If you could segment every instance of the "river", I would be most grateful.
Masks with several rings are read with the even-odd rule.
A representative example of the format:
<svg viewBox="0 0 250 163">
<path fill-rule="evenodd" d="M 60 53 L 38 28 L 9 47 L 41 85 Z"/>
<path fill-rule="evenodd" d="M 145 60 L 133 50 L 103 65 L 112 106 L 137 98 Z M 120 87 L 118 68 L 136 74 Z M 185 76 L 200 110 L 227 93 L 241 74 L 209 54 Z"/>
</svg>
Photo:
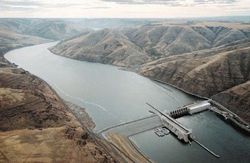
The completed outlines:
<svg viewBox="0 0 250 163">
<path fill-rule="evenodd" d="M 74 60 L 52 54 L 48 48 L 56 44 L 56 42 L 43 44 L 18 49 L 8 52 L 5 56 L 8 60 L 16 64 L 20 67 L 38 76 L 50 84 L 62 98 L 85 108 L 88 113 L 96 124 L 94 131 L 96 132 L 107 127 L 130 121 L 150 115 L 148 111 L 150 108 L 145 104 L 148 102 L 163 111 L 169 111 L 174 110 L 181 106 L 191 103 L 199 99 L 184 93 L 170 86 L 162 86 L 152 81 L 133 72 L 126 71 L 122 70 L 118 67 L 107 65 Z M 144 153 L 157 162 L 186 162 L 219 162 L 224 161 L 229 162 L 250 162 L 250 155 L 249 157 L 250 146 L 249 138 L 243 135 L 221 120 L 213 113 L 207 112 L 190 117 L 186 117 L 178 119 L 193 130 L 200 140 L 223 156 L 219 159 L 215 159 L 210 155 L 196 145 L 183 145 L 171 135 L 166 136 L 162 138 L 157 137 L 151 130 L 134 136 L 131 139 Z"/>
</svg>

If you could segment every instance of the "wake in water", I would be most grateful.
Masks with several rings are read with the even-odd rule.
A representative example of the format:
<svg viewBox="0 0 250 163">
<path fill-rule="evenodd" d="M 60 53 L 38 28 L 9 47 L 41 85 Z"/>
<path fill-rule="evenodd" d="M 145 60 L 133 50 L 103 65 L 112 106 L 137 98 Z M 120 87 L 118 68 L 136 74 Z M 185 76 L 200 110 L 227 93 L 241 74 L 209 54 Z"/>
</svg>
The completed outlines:
<svg viewBox="0 0 250 163">
<path fill-rule="evenodd" d="M 155 86 L 165 93 L 170 97 L 177 103 L 175 104 L 179 104 L 178 100 L 171 94 L 168 92 L 173 92 L 173 91 L 169 89 L 162 86 L 155 82 L 153 82 Z M 174 105 L 172 103 L 172 108 L 175 109 Z"/>
<path fill-rule="evenodd" d="M 84 100 L 78 97 L 75 97 L 67 93 L 63 90 L 58 87 L 52 82 L 51 81 L 46 79 L 47 82 L 50 83 L 51 87 L 52 85 L 53 87 L 57 92 L 63 96 L 68 98 L 72 100 L 69 101 L 77 101 L 77 102 L 82 104 L 82 106 L 87 108 L 89 107 L 85 107 L 89 105 L 96 107 L 94 108 L 96 108 L 101 110 L 109 115 L 114 119 L 118 120 L 118 122 L 123 122 L 122 120 L 118 119 L 115 115 L 110 112 L 104 107 L 96 103 Z"/>
</svg>

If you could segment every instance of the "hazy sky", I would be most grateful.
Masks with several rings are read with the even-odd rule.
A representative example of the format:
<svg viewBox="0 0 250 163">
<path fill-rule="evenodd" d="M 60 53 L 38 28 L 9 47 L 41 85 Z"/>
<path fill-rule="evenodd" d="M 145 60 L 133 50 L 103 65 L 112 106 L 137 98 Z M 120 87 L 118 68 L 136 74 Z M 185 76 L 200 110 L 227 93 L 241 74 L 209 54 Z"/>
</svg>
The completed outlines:
<svg viewBox="0 0 250 163">
<path fill-rule="evenodd" d="M 71 17 L 100 18 L 106 17 L 119 18 L 156 18 L 189 17 L 200 17 L 221 16 L 244 15 L 250 15 L 250 0 L 0 0 L 0 17 Z"/>
</svg>

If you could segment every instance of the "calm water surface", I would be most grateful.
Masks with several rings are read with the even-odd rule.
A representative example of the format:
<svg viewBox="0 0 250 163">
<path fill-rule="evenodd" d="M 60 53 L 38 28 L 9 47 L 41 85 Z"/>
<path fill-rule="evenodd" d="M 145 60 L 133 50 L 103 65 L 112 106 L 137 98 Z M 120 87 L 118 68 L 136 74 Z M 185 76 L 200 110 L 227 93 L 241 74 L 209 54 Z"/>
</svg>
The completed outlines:
<svg viewBox="0 0 250 163">
<path fill-rule="evenodd" d="M 150 103 L 163 111 L 165 110 L 170 111 L 175 109 L 180 106 L 199 100 L 169 86 L 162 87 L 154 82 L 135 73 L 121 70 L 114 66 L 78 61 L 58 56 L 51 53 L 46 49 L 57 43 L 48 43 L 14 50 L 4 55 L 8 60 L 36 75 L 48 82 L 57 92 L 63 98 L 85 108 L 96 124 L 95 131 L 124 122 L 133 120 L 150 115 L 149 108 L 145 103 Z M 168 162 L 172 163 L 177 162 L 183 163 L 200 162 L 250 162 L 250 142 L 249 138 L 241 134 L 221 120 L 211 112 L 206 112 L 193 116 L 180 118 L 179 121 L 192 130 L 197 139 L 221 156 L 219 160 L 213 157 L 194 143 L 191 145 L 184 145 L 171 135 L 160 138 L 155 135 L 152 130 L 137 135 L 131 138 L 134 143 L 146 154 L 155 161 L 164 163 Z"/>
<path fill-rule="evenodd" d="M 102 64 L 78 61 L 52 54 L 47 48 L 56 44 L 54 43 L 48 43 L 14 50 L 6 54 L 5 57 L 12 62 L 45 80 L 65 99 L 81 106 L 85 107 L 95 122 L 96 126 L 95 130 L 97 130 L 117 124 L 133 120 L 151 114 L 147 111 L 150 109 L 145 103 L 147 102 L 151 103 L 157 107 L 167 110 L 173 110 L 180 106 L 190 103 L 196 100 L 196 99 L 181 92 L 171 87 L 165 89 L 152 81 L 135 73 L 121 70 L 118 67 Z"/>
<path fill-rule="evenodd" d="M 197 143 L 192 142 L 191 145 L 187 144 L 183 144 L 177 139 L 171 135 L 160 137 L 156 136 L 152 130 L 137 135 L 130 138 L 139 148 L 151 158 L 155 161 L 165 163 L 165 162 L 176 163 L 184 163 L 188 162 L 193 163 L 218 163 L 222 162 L 227 163 L 250 163 L 250 142 L 249 137 L 245 136 L 240 133 L 235 131 L 236 130 L 223 121 L 222 121 L 212 112 L 208 111 L 196 115 L 183 117 L 178 119 L 178 121 L 188 128 L 192 129 L 193 134 L 197 140 L 214 152 L 222 157 L 218 159 L 213 156 L 196 144 Z"/>
</svg>

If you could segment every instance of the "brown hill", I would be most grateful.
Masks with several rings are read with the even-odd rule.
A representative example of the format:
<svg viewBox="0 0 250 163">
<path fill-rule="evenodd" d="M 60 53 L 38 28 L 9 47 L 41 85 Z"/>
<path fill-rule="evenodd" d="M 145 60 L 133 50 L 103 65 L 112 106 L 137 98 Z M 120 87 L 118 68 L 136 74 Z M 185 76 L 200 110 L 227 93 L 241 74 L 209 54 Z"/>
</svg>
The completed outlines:
<svg viewBox="0 0 250 163">
<path fill-rule="evenodd" d="M 45 39 L 40 37 L 32 36 L 27 35 L 19 34 L 11 30 L 5 29 L 0 28 L 0 56 L 11 49 L 13 49 L 25 46 L 38 44 L 45 43 L 50 41 L 52 40 Z"/>
<path fill-rule="evenodd" d="M 148 77 L 164 81 L 175 85 L 188 91 L 202 96 L 211 97 L 221 102 L 227 106 L 233 110 L 236 110 L 236 108 L 240 108 L 237 113 L 243 117 L 246 117 L 244 112 L 250 112 L 249 107 L 249 103 L 247 102 L 249 94 L 249 90 L 246 83 L 250 80 L 250 43 L 244 43 L 246 44 L 237 45 L 212 51 L 195 53 L 191 53 L 183 55 L 168 57 L 151 62 L 146 64 L 142 66 L 140 73 Z M 236 94 L 237 90 L 242 90 L 240 89 L 245 89 L 244 95 L 240 93 Z M 250 121 L 250 117 L 248 115 L 247 120 Z M 228 99 L 230 102 L 226 103 Z"/>
<path fill-rule="evenodd" d="M 84 35 L 82 35 L 58 44 L 53 48 L 51 48 L 51 52 L 75 59 L 96 62 L 112 64 L 122 66 L 132 65 L 145 63 L 149 57 L 144 53 L 142 49 L 135 45 L 127 39 L 127 37 L 118 31 L 109 29 L 106 29 L 97 31 L 93 32 L 90 32 Z"/>
<path fill-rule="evenodd" d="M 183 24 L 177 25 L 166 25 L 158 24 L 156 25 L 147 25 L 135 28 L 117 29 L 108 29 L 97 31 L 93 31 L 84 35 L 60 42 L 61 43 L 50 49 L 53 53 L 75 59 L 119 65 L 126 66 L 137 66 L 150 61 L 172 55 L 177 55 L 200 50 L 214 48 L 224 46 L 229 46 L 234 43 L 248 41 L 250 38 L 250 26 L 246 25 L 236 26 L 211 26 L 202 24 L 190 25 Z"/>
<path fill-rule="evenodd" d="M 89 162 L 112 162 L 113 160 L 110 155 L 98 144 L 96 142 L 100 141 L 90 135 L 86 128 L 82 126 L 79 122 L 69 110 L 70 110 L 55 93 L 45 82 L 38 78 L 21 69 L 18 69 L 1 58 L 0 67 L 0 147 L 0 162 L 80 162 L 84 161 Z"/>
<path fill-rule="evenodd" d="M 247 90 L 245 94 L 241 95 L 233 92 L 241 87 L 248 88 L 243 83 L 249 81 L 250 65 L 249 51 L 250 29 L 249 24 L 212 22 L 205 22 L 186 24 L 178 23 L 180 24 L 168 23 L 162 22 L 133 28 L 119 29 L 107 29 L 99 31 L 93 31 L 90 33 L 61 42 L 52 48 L 51 51 L 56 54 L 76 59 L 112 64 L 120 66 L 135 67 L 140 67 L 140 73 L 145 76 L 164 81 L 170 83 L 193 93 L 209 97 L 213 97 L 224 104 L 223 101 L 225 94 L 225 99 L 232 99 L 229 108 L 233 110 L 240 107 L 238 113 L 244 117 L 244 112 L 249 112 L 249 104 L 247 100 L 250 90 Z M 250 121 L 249 115 L 246 119 Z M 231 90 L 234 86 L 235 89 Z"/>
<path fill-rule="evenodd" d="M 114 157 L 118 160 L 120 160 L 119 156 L 115 155 L 110 147 L 89 131 L 86 127 L 94 125 L 88 121 L 88 117 L 80 121 L 72 114 L 70 109 L 74 110 L 77 108 L 72 105 L 66 106 L 49 85 L 37 77 L 11 64 L 2 57 L 5 52 L 11 49 L 40 43 L 47 42 L 48 40 L 32 36 L 18 34 L 9 30 L 0 29 L 0 86 L 0 162 L 114 162 Z M 85 113 L 85 118 L 87 114 Z"/>
<path fill-rule="evenodd" d="M 250 113 L 249 109 L 250 105 L 250 83 L 249 79 L 248 81 L 242 84 L 240 84 L 236 86 L 219 93 L 211 97 L 222 104 L 237 114 L 241 115 L 242 118 L 248 120 L 249 123 L 250 121 L 249 122 Z"/>
<path fill-rule="evenodd" d="M 69 20 L 65 19 L 31 19 L 11 18 L 0 18 L 0 29 L 10 30 L 20 34 L 29 35 L 40 37 L 53 40 L 59 40 L 69 38 L 78 35 L 83 32 L 87 30 L 83 25 L 75 23 Z"/>
</svg>

